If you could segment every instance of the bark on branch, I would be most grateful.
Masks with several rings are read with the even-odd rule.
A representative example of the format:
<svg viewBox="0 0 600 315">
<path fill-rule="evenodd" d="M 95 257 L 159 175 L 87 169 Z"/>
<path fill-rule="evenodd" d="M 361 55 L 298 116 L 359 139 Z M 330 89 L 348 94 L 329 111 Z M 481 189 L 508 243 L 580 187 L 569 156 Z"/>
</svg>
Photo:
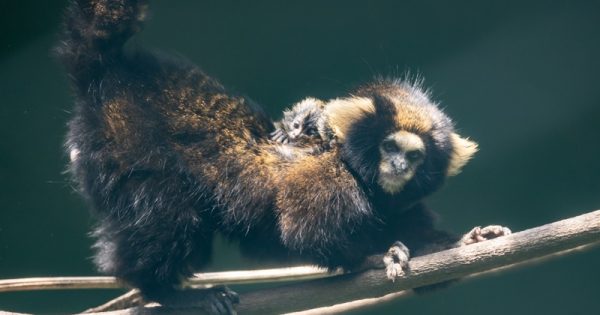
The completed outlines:
<svg viewBox="0 0 600 315">
<path fill-rule="evenodd" d="M 600 210 L 487 241 L 411 259 L 409 271 L 394 282 L 389 281 L 382 270 L 371 270 L 361 273 L 340 275 L 335 277 L 314 280 L 241 294 L 237 311 L 242 314 L 272 314 L 293 312 L 342 303 L 346 304 L 318 310 L 317 313 L 334 312 L 379 301 L 378 297 L 390 298 L 398 295 L 400 291 L 473 275 L 561 253 L 565 251 L 600 242 Z M 173 311 L 162 307 L 138 307 L 124 310 L 95 314 L 173 314 Z M 180 310 L 176 314 L 199 313 L 197 309 Z"/>
<path fill-rule="evenodd" d="M 389 281 L 381 270 L 372 270 L 357 274 L 349 274 L 327 279 L 320 279 L 278 288 L 256 291 L 242 295 L 239 311 L 244 314 L 259 314 L 280 313 L 303 310 L 361 299 L 379 297 L 390 293 L 442 282 L 515 264 L 595 243 L 600 242 L 600 209 L 593 212 L 509 235 L 492 240 L 461 247 L 415 258 L 410 261 L 410 271 L 394 282 Z"/>
</svg>

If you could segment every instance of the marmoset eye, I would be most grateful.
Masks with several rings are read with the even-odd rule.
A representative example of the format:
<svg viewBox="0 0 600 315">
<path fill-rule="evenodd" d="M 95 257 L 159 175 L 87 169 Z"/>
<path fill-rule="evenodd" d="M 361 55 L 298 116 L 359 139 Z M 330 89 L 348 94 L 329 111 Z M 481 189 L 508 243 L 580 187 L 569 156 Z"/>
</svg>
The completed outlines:
<svg viewBox="0 0 600 315">
<path fill-rule="evenodd" d="M 383 142 L 382 147 L 385 152 L 398 152 L 400 151 L 398 147 L 394 141 L 390 140 Z"/>
<path fill-rule="evenodd" d="M 415 151 L 411 151 L 406 154 L 407 159 L 411 161 L 416 161 L 421 159 L 424 155 L 421 151 L 417 150 L 413 150 Z"/>
</svg>

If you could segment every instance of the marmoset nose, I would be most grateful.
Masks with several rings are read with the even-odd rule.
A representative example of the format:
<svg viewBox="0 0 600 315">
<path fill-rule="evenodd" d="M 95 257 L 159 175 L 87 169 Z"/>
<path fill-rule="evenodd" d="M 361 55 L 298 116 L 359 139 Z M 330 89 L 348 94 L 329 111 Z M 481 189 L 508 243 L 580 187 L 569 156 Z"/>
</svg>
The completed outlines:
<svg viewBox="0 0 600 315">
<path fill-rule="evenodd" d="M 392 160 L 392 164 L 391 162 L 394 172 L 394 174 L 398 175 L 403 173 L 407 171 L 408 167 L 408 165 L 405 159 L 395 159 L 397 160 Z"/>
</svg>

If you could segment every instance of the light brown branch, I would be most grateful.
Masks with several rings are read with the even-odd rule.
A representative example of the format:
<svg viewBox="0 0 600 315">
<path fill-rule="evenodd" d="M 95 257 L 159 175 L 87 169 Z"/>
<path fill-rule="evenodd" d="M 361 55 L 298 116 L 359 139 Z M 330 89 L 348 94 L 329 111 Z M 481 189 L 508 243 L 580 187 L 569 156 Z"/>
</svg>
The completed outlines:
<svg viewBox="0 0 600 315">
<path fill-rule="evenodd" d="M 317 307 L 336 304 L 361 299 L 379 297 L 390 293 L 433 284 L 519 263 L 600 241 L 600 210 L 509 235 L 492 240 L 452 249 L 412 259 L 409 264 L 411 270 L 394 282 L 387 280 L 385 273 L 379 270 L 373 270 L 358 274 L 349 274 L 327 279 L 321 279 L 283 287 L 250 292 L 241 296 L 240 312 L 244 314 L 270 314 L 304 310 Z"/>
<path fill-rule="evenodd" d="M 196 274 L 185 282 L 184 286 L 188 287 L 212 284 L 236 284 L 301 280 L 327 277 L 342 273 L 339 271 L 330 274 L 326 269 L 313 266 L 299 266 L 293 267 L 254 270 L 201 273 Z M 36 277 L 34 278 L 24 278 L 0 280 L 0 292 L 39 290 L 89 289 L 113 289 L 126 287 L 114 277 Z"/>
<path fill-rule="evenodd" d="M 195 287 L 210 284 L 238 284 L 268 282 L 291 281 L 303 280 L 328 277 L 341 274 L 343 270 L 338 270 L 334 272 L 329 272 L 325 269 L 314 266 L 300 266 L 294 267 L 268 269 L 258 270 L 217 272 L 209 273 L 201 273 L 195 274 L 193 278 L 188 279 L 184 284 L 185 287 Z M 103 304 L 89 309 L 82 312 L 87 314 L 91 313 L 111 311 L 144 305 L 144 302 L 138 290 L 132 290 Z"/>
<path fill-rule="evenodd" d="M 103 304 L 86 310 L 81 313 L 86 314 L 92 314 L 94 313 L 111 311 L 125 309 L 138 306 L 142 306 L 145 304 L 139 290 L 133 289 L 126 293 L 115 298 Z"/>
<path fill-rule="evenodd" d="M 388 299 L 397 296 L 396 292 L 464 277 L 510 266 L 584 246 L 600 242 L 600 210 L 579 216 L 487 241 L 415 258 L 410 261 L 410 271 L 393 282 L 389 281 L 382 270 L 370 270 L 362 273 L 342 275 L 326 279 L 320 279 L 241 294 L 241 302 L 236 309 L 243 314 L 273 314 L 298 311 L 343 303 L 337 310 L 346 310 L 375 302 L 382 301 L 380 297 L 387 295 Z M 161 307 L 137 307 L 124 310 L 98 314 L 173 314 L 199 313 L 198 309 L 180 309 L 176 311 Z M 320 309 L 329 313 L 337 312 L 335 307 L 327 309 Z"/>
</svg>

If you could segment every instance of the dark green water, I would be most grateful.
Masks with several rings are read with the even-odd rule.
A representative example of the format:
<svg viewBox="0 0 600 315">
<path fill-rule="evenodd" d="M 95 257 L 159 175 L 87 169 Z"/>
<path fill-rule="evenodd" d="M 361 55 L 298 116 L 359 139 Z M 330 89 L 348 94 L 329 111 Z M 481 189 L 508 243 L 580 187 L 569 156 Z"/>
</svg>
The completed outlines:
<svg viewBox="0 0 600 315">
<path fill-rule="evenodd" d="M 493 3 L 472 1 L 304 1 L 300 2 L 266 1 L 176 1 L 153 2 L 152 17 L 143 34 L 135 39 L 137 44 L 179 53 L 196 62 L 229 87 L 253 97 L 275 115 L 287 105 L 309 95 L 325 99 L 340 95 L 376 74 L 393 75 L 409 70 L 421 73 L 462 132 L 480 143 L 481 151 L 471 164 L 430 200 L 430 205 L 442 214 L 442 226 L 460 233 L 475 225 L 498 223 L 520 230 L 600 208 L 600 3 L 565 1 L 498 1 Z M 0 279 L 32 276 L 93 275 L 89 237 L 85 236 L 92 222 L 82 201 L 72 190 L 62 172 L 67 159 L 61 147 L 72 102 L 64 74 L 49 56 L 65 1 L 0 1 Z M 402 299 L 364 312 L 434 314 L 595 314 L 600 307 L 600 249 L 595 249 L 536 265 L 459 283 L 449 288 L 423 296 Z M 0 309 L 36 313 L 71 313 L 102 302 L 118 292 L 105 291 L 0 293 Z M 219 245 L 213 270 L 241 269 L 250 267 L 230 246 Z"/>
</svg>

